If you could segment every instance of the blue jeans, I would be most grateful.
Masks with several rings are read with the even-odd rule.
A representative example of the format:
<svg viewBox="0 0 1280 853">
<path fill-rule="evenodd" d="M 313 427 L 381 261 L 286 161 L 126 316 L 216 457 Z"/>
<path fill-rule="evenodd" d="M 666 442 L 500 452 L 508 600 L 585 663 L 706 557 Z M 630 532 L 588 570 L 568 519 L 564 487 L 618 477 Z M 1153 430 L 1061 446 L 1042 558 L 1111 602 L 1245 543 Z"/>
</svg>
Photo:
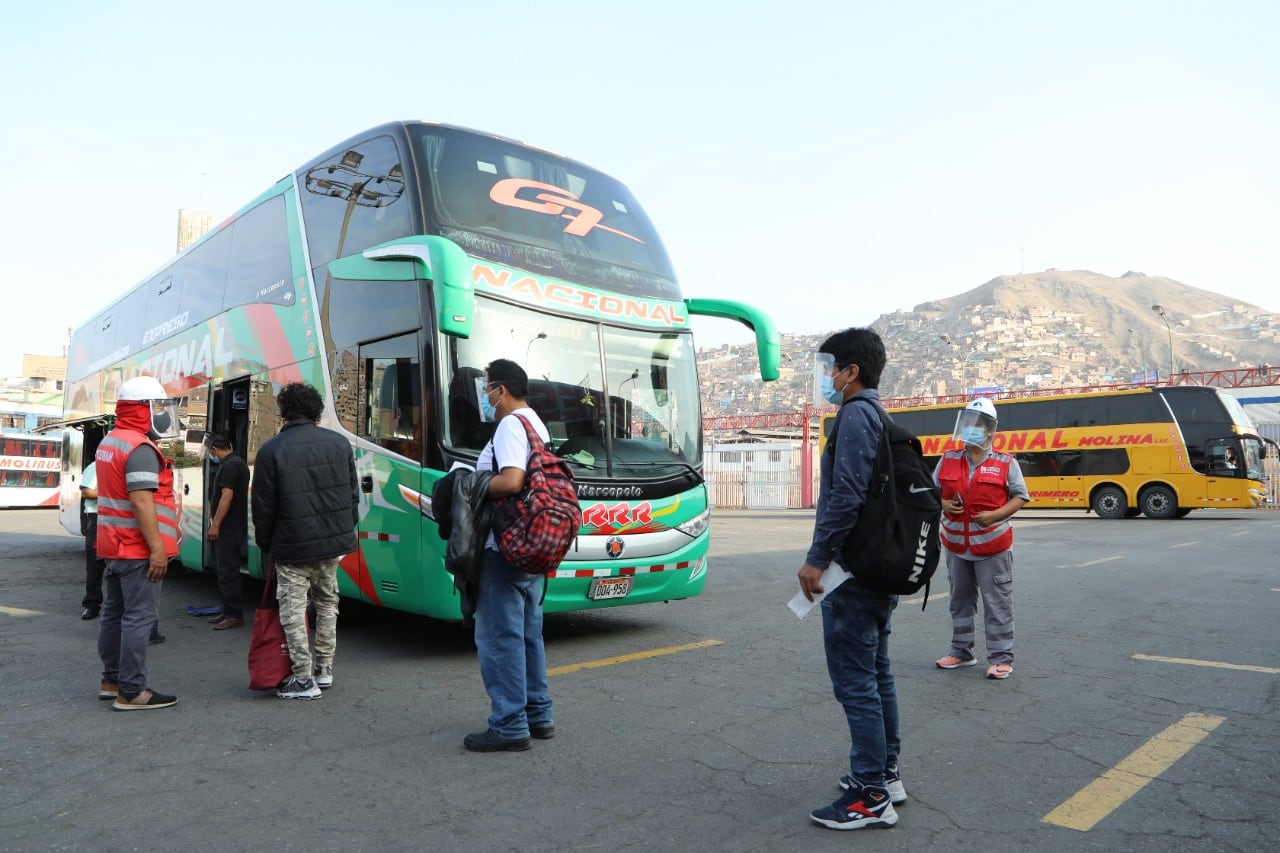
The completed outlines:
<svg viewBox="0 0 1280 853">
<path fill-rule="evenodd" d="M 828 668 L 835 696 L 844 708 L 851 736 L 850 774 L 864 784 L 883 785 L 886 767 L 897 765 L 900 748 L 898 700 L 888 654 L 891 615 L 899 597 L 858 587 L 850 579 L 822 600 L 824 639 Z"/>
<path fill-rule="evenodd" d="M 106 593 L 99 623 L 98 651 L 103 665 L 103 679 L 118 683 L 121 691 L 130 694 L 138 693 L 147 688 L 146 661 L 149 634 L 158 620 L 158 598 L 162 583 L 147 579 L 149 560 L 112 560 L 105 561 Z"/>
<path fill-rule="evenodd" d="M 543 725 L 552 723 L 552 702 L 549 696 L 542 631 L 543 615 L 541 603 L 543 580 L 510 566 L 497 550 L 484 549 L 475 617 L 475 639 L 483 682 L 492 703 L 488 727 L 503 739 L 527 738 L 530 725 Z"/>
</svg>

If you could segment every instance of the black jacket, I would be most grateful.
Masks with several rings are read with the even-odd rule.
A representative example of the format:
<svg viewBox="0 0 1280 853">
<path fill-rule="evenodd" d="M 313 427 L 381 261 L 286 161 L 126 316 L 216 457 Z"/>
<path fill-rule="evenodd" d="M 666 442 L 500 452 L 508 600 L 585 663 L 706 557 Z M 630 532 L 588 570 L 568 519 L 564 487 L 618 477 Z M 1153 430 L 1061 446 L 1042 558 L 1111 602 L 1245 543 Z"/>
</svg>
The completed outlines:
<svg viewBox="0 0 1280 853">
<path fill-rule="evenodd" d="M 461 611 L 465 621 L 470 621 L 475 611 L 483 551 L 490 529 L 494 504 L 487 496 L 488 485 L 494 474 L 487 472 L 474 472 L 463 467 L 452 471 L 435 484 L 432 493 L 432 513 L 437 523 L 440 538 L 448 540 L 445 557 L 445 567 L 453 575 L 455 588 L 460 596 Z"/>
<path fill-rule="evenodd" d="M 252 514 L 256 541 L 271 560 L 285 564 L 311 562 L 338 557 L 355 551 L 357 546 L 355 530 L 359 520 L 359 488 L 351 446 L 341 435 L 305 420 L 287 422 L 278 434 L 262 445 L 256 458 L 251 491 Z"/>
</svg>

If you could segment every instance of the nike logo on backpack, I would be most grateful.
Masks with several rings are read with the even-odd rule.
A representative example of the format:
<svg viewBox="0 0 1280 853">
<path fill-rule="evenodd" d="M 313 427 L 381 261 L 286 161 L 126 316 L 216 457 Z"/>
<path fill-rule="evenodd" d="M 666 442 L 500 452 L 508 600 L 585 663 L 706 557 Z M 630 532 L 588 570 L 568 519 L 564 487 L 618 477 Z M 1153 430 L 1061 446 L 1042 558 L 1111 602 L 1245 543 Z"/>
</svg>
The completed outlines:
<svg viewBox="0 0 1280 853">
<path fill-rule="evenodd" d="M 913 484 L 909 486 L 909 492 L 912 494 L 920 493 L 929 491 L 933 490 L 929 487 L 918 487 Z"/>
</svg>

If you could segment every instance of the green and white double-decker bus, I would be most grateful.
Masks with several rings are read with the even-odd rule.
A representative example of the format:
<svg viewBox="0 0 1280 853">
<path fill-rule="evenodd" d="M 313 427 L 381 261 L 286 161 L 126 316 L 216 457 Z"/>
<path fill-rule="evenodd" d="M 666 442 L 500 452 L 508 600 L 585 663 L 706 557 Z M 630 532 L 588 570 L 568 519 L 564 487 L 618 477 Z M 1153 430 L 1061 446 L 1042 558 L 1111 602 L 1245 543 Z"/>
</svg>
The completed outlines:
<svg viewBox="0 0 1280 853">
<path fill-rule="evenodd" d="M 225 432 L 253 466 L 257 450 L 279 427 L 274 396 L 284 384 L 305 380 L 320 389 L 327 402 L 322 424 L 350 437 L 362 488 L 358 551 L 341 560 L 340 587 L 345 597 L 442 619 L 460 618 L 432 512 L 431 487 L 455 462 L 473 463 L 496 427 L 480 414 L 484 365 L 501 356 L 522 363 L 530 377 L 529 402 L 547 424 L 557 452 L 573 465 L 584 522 L 576 543 L 547 586 L 545 607 L 554 611 L 679 599 L 699 594 L 707 573 L 709 502 L 703 481 L 700 402 L 690 317 L 704 315 L 739 320 L 755 330 L 763 380 L 776 379 L 780 341 L 768 316 L 739 302 L 682 298 L 662 243 L 642 209 L 622 183 L 579 163 L 502 137 L 439 124 L 407 122 L 384 125 L 352 138 L 296 170 L 76 330 L 72 338 L 65 399 L 62 493 L 63 524 L 78 532 L 78 477 L 107 428 L 121 382 L 139 373 L 156 376 L 181 403 L 178 422 L 163 443 L 179 467 L 184 566 L 213 570 L 206 539 L 213 471 L 199 448 L 208 432 Z M 246 572 L 261 577 L 262 559 L 251 538 Z"/>
</svg>

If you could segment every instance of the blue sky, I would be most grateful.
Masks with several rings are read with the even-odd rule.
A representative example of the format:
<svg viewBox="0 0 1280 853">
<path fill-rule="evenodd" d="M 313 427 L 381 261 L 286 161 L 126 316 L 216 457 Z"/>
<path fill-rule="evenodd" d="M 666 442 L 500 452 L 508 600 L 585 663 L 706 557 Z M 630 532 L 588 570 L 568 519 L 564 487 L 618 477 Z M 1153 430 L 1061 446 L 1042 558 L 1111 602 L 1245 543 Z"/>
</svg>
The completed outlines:
<svg viewBox="0 0 1280 853">
<path fill-rule="evenodd" d="M 92 3 L 75 0 L 7 10 L 0 93 L 7 131 L 0 136 L 0 279 L 4 283 L 0 375 L 17 375 L 23 352 L 58 354 L 67 332 L 173 255 L 178 207 L 206 207 L 221 220 L 306 159 L 368 127 L 393 119 L 440 120 L 511 136 L 585 161 L 627 183 L 662 233 L 687 296 L 737 298 L 769 308 L 783 332 L 815 332 L 871 322 L 881 313 L 966 291 L 1002 274 L 1053 268 L 1162 275 L 1280 311 L 1280 284 L 1270 252 L 1280 231 L 1280 62 L 1275 49 L 1280 5 L 1272 2 L 819 2 L 483 2 Z M 750 338 L 730 322 L 700 318 L 694 324 L 700 346 Z"/>
</svg>

